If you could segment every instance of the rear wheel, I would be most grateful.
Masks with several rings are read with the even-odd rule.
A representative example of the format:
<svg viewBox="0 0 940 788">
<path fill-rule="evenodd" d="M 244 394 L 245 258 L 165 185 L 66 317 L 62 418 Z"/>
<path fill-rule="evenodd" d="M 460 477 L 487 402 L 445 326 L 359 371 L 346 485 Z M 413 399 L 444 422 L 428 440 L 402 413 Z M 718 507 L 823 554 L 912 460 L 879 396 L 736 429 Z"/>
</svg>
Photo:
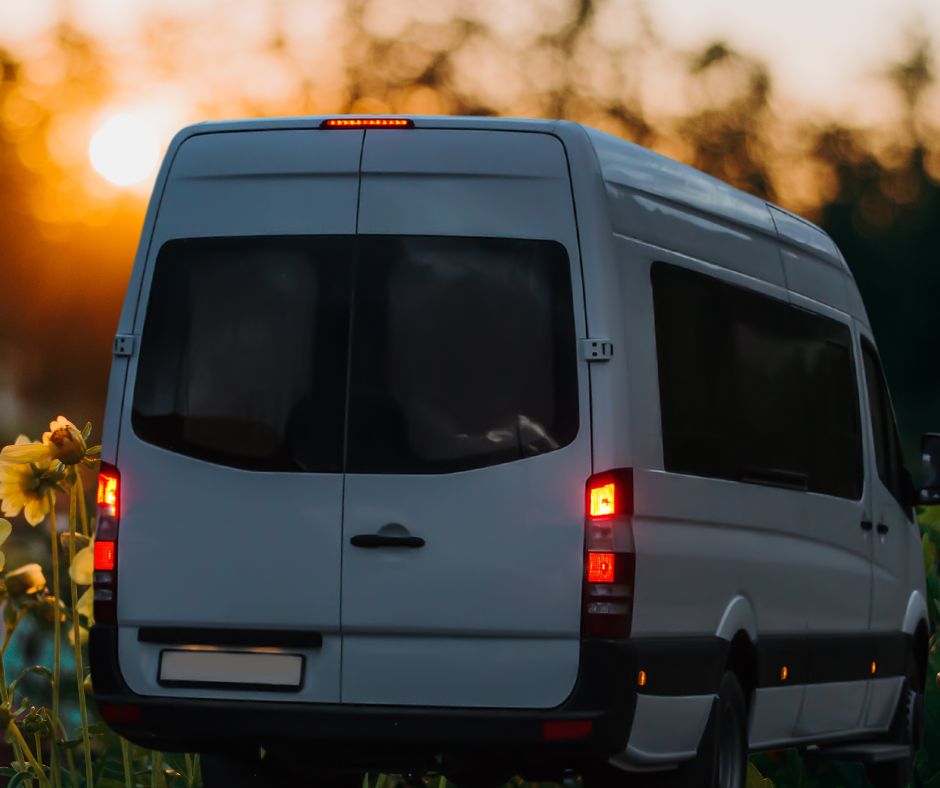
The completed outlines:
<svg viewBox="0 0 940 788">
<path fill-rule="evenodd" d="M 672 774 L 663 774 L 662 779 L 666 785 L 688 788 L 744 788 L 746 782 L 748 745 L 747 740 L 747 703 L 739 681 L 733 672 L 726 672 L 720 681 L 718 695 L 696 756 L 691 762 L 682 765 L 678 771 Z"/>
<path fill-rule="evenodd" d="M 917 684 L 911 673 L 905 680 L 888 736 L 888 742 L 910 745 L 910 752 L 909 756 L 899 760 L 867 764 L 865 770 L 870 783 L 876 788 L 902 788 L 909 783 L 913 775 L 915 753 L 921 743 L 923 726 L 923 693 L 917 691 Z"/>
</svg>

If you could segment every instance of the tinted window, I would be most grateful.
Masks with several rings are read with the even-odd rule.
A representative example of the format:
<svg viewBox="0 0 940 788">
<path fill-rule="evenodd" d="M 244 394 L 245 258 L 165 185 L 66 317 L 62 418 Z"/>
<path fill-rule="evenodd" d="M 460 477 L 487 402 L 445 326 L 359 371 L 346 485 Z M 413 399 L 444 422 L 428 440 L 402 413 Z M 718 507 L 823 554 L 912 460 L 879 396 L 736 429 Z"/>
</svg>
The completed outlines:
<svg viewBox="0 0 940 788">
<path fill-rule="evenodd" d="M 895 420 L 885 379 L 874 347 L 866 339 L 862 339 L 862 347 L 871 419 L 877 471 L 883 483 L 905 510 L 909 509 L 906 492 L 910 485 L 908 474 L 903 462 L 903 456 Z"/>
<path fill-rule="evenodd" d="M 437 473 L 505 462 L 557 449 L 573 440 L 578 428 L 576 346 L 569 263 L 563 247 L 551 241 L 367 236 L 358 238 L 251 238 L 172 241 L 163 247 L 156 263 L 138 369 L 132 417 L 135 432 L 144 440 L 171 450 L 221 464 L 260 470 L 324 472 Z M 351 362 L 347 403 L 347 357 Z"/>
<path fill-rule="evenodd" d="M 850 331 L 846 326 L 778 300 L 678 266 L 656 263 L 652 271 L 661 402 L 664 463 L 667 471 L 793 487 L 855 499 L 860 497 L 863 473 L 857 397 Z"/>
<path fill-rule="evenodd" d="M 569 264 L 564 248 L 555 242 L 497 239 L 360 237 L 354 313 L 347 469 L 351 472 L 396 473 L 427 473 L 459 470 L 510 461 L 557 449 L 573 440 L 577 430 L 576 348 Z"/>
<path fill-rule="evenodd" d="M 182 240 L 165 244 L 156 263 L 140 355 L 132 418 L 135 432 L 143 439 L 173 451 L 232 466 L 264 470 L 336 472 L 341 470 L 352 239 L 274 237 Z"/>
</svg>

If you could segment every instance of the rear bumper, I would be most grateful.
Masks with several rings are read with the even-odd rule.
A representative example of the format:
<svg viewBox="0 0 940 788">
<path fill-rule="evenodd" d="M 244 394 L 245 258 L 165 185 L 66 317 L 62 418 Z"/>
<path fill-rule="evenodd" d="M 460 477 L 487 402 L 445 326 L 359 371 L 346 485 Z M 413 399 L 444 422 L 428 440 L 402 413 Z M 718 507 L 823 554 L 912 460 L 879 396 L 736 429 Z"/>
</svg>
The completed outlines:
<svg viewBox="0 0 940 788">
<path fill-rule="evenodd" d="M 427 753 L 494 748 L 504 752 L 543 758 L 552 753 L 573 762 L 589 757 L 608 756 L 625 750 L 636 703 L 635 687 L 636 659 L 630 641 L 591 641 L 582 643 L 579 675 L 571 695 L 561 706 L 551 709 L 492 709 L 379 706 L 169 698 L 137 695 L 125 684 L 118 664 L 117 626 L 95 625 L 90 632 L 89 653 L 95 697 L 108 724 L 120 735 L 143 746 L 168 751 L 202 751 L 268 742 L 305 741 L 341 746 L 366 747 L 377 752 L 385 745 Z M 578 735 L 559 738 L 546 737 L 545 722 L 591 722 L 574 728 Z"/>
</svg>

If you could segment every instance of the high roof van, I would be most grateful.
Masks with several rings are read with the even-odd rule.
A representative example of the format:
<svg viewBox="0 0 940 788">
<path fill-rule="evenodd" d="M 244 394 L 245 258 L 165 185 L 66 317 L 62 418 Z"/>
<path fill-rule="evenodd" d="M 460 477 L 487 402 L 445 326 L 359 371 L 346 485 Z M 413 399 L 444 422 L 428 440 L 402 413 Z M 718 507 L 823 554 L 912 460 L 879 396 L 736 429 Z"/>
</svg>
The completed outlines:
<svg viewBox="0 0 940 788">
<path fill-rule="evenodd" d="M 822 758 L 860 759 L 878 786 L 905 785 L 919 734 L 929 630 L 915 501 L 871 327 L 847 263 L 825 232 L 791 213 L 638 146 L 571 122 L 479 118 L 367 118 L 333 117 L 207 123 L 185 128 L 173 140 L 155 184 L 116 336 L 104 428 L 91 663 L 98 708 L 115 731 L 147 747 L 201 752 L 206 785 L 359 785 L 365 770 L 446 775 L 458 786 L 498 785 L 513 773 L 544 780 L 580 773 L 588 786 L 639 784 L 743 787 L 747 752 L 795 746 Z"/>
</svg>

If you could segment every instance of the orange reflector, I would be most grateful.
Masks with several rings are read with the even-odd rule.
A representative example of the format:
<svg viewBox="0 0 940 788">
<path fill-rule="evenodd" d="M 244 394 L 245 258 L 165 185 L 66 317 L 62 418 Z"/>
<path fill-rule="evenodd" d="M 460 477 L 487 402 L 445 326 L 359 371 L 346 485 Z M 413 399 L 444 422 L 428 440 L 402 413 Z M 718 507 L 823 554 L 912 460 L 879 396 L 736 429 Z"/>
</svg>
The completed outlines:
<svg viewBox="0 0 940 788">
<path fill-rule="evenodd" d="M 413 127 L 413 121 L 409 119 L 399 118 L 335 118 L 328 119 L 321 124 L 321 128 L 409 128 Z"/>
<path fill-rule="evenodd" d="M 783 682 L 787 681 L 789 675 L 788 666 L 783 665 L 780 670 L 780 681 Z"/>
<path fill-rule="evenodd" d="M 112 516 L 117 517 L 117 512 L 119 479 L 116 473 L 101 471 L 99 475 L 96 501 L 99 506 L 106 506 L 113 507 Z"/>
<path fill-rule="evenodd" d="M 638 686 L 643 687 L 647 684 L 647 675 L 645 670 L 639 670 L 637 677 L 637 682 Z"/>
<path fill-rule="evenodd" d="M 592 721 L 589 720 L 585 721 L 547 721 L 543 723 L 543 739 L 550 740 L 566 740 L 584 738 L 591 734 L 593 725 Z"/>
<path fill-rule="evenodd" d="M 870 667 L 871 674 L 873 675 L 876 673 L 877 669 L 877 665 L 876 661 L 872 660 Z"/>
<path fill-rule="evenodd" d="M 96 541 L 94 545 L 94 571 L 113 571 L 115 567 L 115 551 L 116 543 L 113 541 Z"/>
<path fill-rule="evenodd" d="M 603 517 L 615 515 L 615 504 L 616 486 L 614 482 L 609 482 L 598 486 L 590 488 L 590 504 L 589 513 L 591 517 Z"/>
<path fill-rule="evenodd" d="M 611 552 L 588 552 L 588 582 L 593 583 L 614 583 L 614 570 L 615 555 Z"/>
</svg>

